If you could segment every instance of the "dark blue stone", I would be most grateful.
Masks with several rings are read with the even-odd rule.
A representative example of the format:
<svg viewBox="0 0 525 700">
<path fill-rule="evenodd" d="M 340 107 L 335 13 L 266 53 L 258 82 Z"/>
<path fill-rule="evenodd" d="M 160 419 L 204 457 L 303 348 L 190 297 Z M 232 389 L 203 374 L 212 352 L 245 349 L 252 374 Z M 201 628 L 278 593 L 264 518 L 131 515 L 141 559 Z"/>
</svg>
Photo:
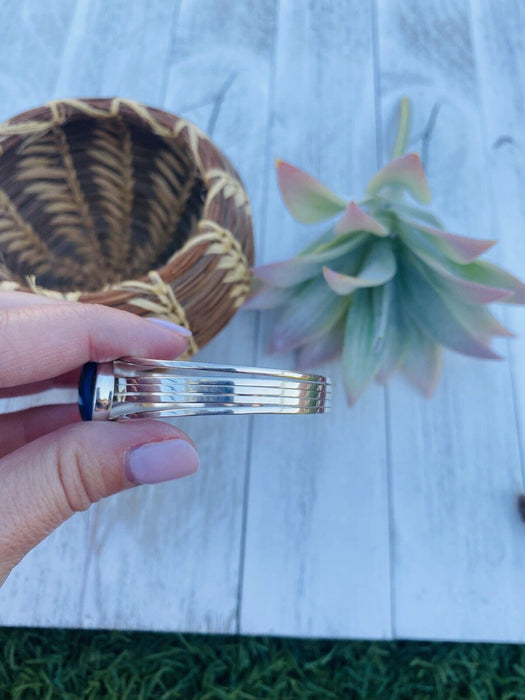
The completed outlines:
<svg viewBox="0 0 525 700">
<path fill-rule="evenodd" d="M 92 421 L 93 406 L 97 369 L 97 363 L 93 362 L 87 362 L 83 367 L 80 375 L 78 391 L 79 393 L 79 397 L 78 402 L 80 414 L 84 421 Z"/>
</svg>

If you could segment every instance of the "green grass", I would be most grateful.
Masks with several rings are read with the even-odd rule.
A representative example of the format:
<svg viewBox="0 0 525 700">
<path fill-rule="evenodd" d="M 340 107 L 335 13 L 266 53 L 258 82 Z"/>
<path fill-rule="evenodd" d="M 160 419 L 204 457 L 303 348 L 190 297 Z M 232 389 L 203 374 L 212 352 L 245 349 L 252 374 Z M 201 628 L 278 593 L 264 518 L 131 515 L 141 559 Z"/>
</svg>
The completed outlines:
<svg viewBox="0 0 525 700">
<path fill-rule="evenodd" d="M 70 700 L 102 698 L 124 700 L 129 698 L 198 700 L 307 699 L 322 700 L 364 698 L 448 700 L 497 698 L 501 700 L 525 699 L 525 645 L 442 644 L 409 642 L 384 643 L 316 641 L 285 639 L 162 634 L 19 629 L 0 629 L 0 699 Z"/>
</svg>

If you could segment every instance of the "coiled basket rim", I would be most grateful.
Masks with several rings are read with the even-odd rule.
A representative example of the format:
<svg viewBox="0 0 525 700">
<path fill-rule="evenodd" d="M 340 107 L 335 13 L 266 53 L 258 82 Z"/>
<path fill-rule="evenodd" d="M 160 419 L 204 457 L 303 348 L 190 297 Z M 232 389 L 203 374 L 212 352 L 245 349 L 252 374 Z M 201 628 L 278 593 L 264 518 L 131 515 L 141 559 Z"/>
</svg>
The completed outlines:
<svg viewBox="0 0 525 700">
<path fill-rule="evenodd" d="M 8 153 L 14 154 L 29 139 L 35 139 L 49 130 L 79 119 L 120 119 L 152 133 L 167 141 L 176 139 L 195 163 L 206 189 L 202 213 L 197 227 L 188 237 L 183 246 L 174 252 L 164 264 L 135 279 L 124 279 L 94 292 L 75 289 L 65 292 L 40 286 L 36 277 L 28 274 L 25 279 L 18 279 L 3 262 L 0 247 L 0 290 L 18 290 L 66 300 L 104 304 L 142 315 L 152 315 L 167 318 L 193 331 L 186 357 L 193 355 L 222 329 L 242 304 L 250 289 L 250 271 L 254 258 L 251 210 L 248 198 L 238 173 L 223 153 L 196 125 L 174 114 L 127 99 L 117 98 L 84 98 L 58 100 L 18 114 L 0 126 L 0 160 Z"/>
</svg>

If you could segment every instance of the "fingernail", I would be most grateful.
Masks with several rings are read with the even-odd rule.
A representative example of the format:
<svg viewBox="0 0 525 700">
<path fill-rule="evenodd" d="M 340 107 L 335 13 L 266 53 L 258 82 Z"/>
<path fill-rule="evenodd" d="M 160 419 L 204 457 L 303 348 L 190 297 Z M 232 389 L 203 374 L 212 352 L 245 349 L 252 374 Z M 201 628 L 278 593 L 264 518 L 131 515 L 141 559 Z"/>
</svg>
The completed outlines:
<svg viewBox="0 0 525 700">
<path fill-rule="evenodd" d="M 127 478 L 132 482 L 139 484 L 152 484 L 184 477 L 197 471 L 199 467 L 199 457 L 192 445 L 183 439 L 174 439 L 165 441 L 145 444 L 129 451 L 125 458 L 125 467 Z"/>
<path fill-rule="evenodd" d="M 187 328 L 181 325 L 172 322 L 166 319 L 153 317 L 148 317 L 147 319 L 167 328 L 184 336 L 187 337 L 192 335 L 192 332 Z"/>
</svg>

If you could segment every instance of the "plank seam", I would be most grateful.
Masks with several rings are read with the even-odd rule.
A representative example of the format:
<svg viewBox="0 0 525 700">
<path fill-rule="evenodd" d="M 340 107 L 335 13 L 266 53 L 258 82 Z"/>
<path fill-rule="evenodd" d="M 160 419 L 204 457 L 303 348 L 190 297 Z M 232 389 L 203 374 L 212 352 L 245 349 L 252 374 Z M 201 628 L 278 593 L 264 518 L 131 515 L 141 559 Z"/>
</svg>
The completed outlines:
<svg viewBox="0 0 525 700">
<path fill-rule="evenodd" d="M 78 626 L 81 628 L 89 628 L 84 619 L 84 614 L 88 584 L 88 578 L 92 567 L 94 544 L 99 522 L 99 502 L 90 507 L 95 511 L 88 521 L 88 548 L 84 564 L 84 570 L 82 587 L 79 599 L 79 607 Z M 181 4 L 180 0 L 176 0 L 174 4 L 170 29 L 170 38 L 167 50 L 166 58 L 163 69 L 163 75 L 161 85 L 159 92 L 160 104 L 164 105 L 166 97 L 171 54 L 175 35 L 175 31 L 179 17 Z"/>
<path fill-rule="evenodd" d="M 525 458 L 524 437 L 522 434 L 521 425 L 523 425 L 520 407 L 520 403 L 517 397 L 515 375 L 516 375 L 514 354 L 511 347 L 511 343 L 509 339 L 505 341 L 507 356 L 507 364 L 511 389 L 511 393 L 515 426 L 516 430 L 518 454 L 520 462 L 521 490 L 525 490 Z M 472 11 L 472 0 L 469 4 L 470 10 L 470 20 L 469 24 L 471 44 L 473 48 L 473 54 L 475 62 L 475 73 L 477 80 L 478 98 L 482 106 L 480 117 L 482 131 L 484 136 L 483 140 L 487 145 L 488 137 L 488 130 L 485 117 L 484 104 L 484 99 L 481 84 L 479 65 L 477 58 L 479 54 L 476 23 L 474 19 L 475 15 Z M 491 212 L 497 211 L 492 177 L 489 176 L 489 195 L 491 208 Z M 509 325 L 507 322 L 509 314 L 506 309 L 502 309 L 503 320 L 505 325 Z M 488 165 L 487 172 L 491 172 L 490 165 L 490 158 L 488 158 Z M 496 146 L 497 141 L 492 147 Z"/>
<path fill-rule="evenodd" d="M 376 163 L 378 170 L 383 164 L 383 154 L 384 150 L 381 102 L 380 58 L 379 53 L 378 18 L 377 0 L 373 0 L 371 7 L 372 31 L 373 72 L 374 84 L 375 131 L 376 135 Z"/>
<path fill-rule="evenodd" d="M 95 545 L 95 540 L 100 518 L 100 503 L 95 503 L 91 507 L 87 524 L 88 532 L 88 537 L 87 550 L 83 568 L 82 584 L 79 599 L 78 628 L 86 628 L 86 623 L 84 619 L 84 613 L 88 582 L 89 573 L 91 569 Z"/>
<path fill-rule="evenodd" d="M 388 387 L 383 390 L 384 401 L 385 433 L 386 471 L 388 516 L 388 539 L 390 610 L 390 638 L 396 638 L 396 603 L 395 594 L 394 547 L 393 524 L 394 520 L 393 503 L 393 478 L 391 440 L 390 397 Z M 378 9 L 377 0 L 374 0 L 371 5 L 373 69 L 376 147 L 376 160 L 378 170 L 383 164 L 384 145 L 383 138 L 383 126 L 381 102 L 381 75 L 378 24 Z"/>
<path fill-rule="evenodd" d="M 263 182 L 263 189 L 261 201 L 261 221 L 265 223 L 268 207 L 272 136 L 271 129 L 275 103 L 276 68 L 279 25 L 280 2 L 277 0 L 274 7 L 275 26 L 274 27 L 270 69 L 266 141 L 265 145 L 264 170 L 268 175 Z M 248 436 L 247 440 L 243 502 L 241 538 L 239 557 L 237 601 L 236 610 L 236 621 L 235 625 L 237 634 L 242 634 L 242 612 L 247 533 L 247 526 L 252 454 L 252 443 L 254 424 L 254 415 L 249 418 Z M 253 365 L 256 366 L 259 354 L 259 344 L 261 332 L 261 318 L 262 314 L 258 312 L 255 320 L 253 354 Z M 262 225 L 261 230 L 259 241 L 266 236 L 266 225 Z"/>
<path fill-rule="evenodd" d="M 392 453 L 391 446 L 391 426 L 390 403 L 390 396 L 389 387 L 384 387 L 385 423 L 386 463 L 387 489 L 388 513 L 388 525 L 389 545 L 388 549 L 389 559 L 390 608 L 390 629 L 392 638 L 396 639 L 396 609 L 395 586 L 394 545 L 394 514 Z"/>
<path fill-rule="evenodd" d="M 160 104 L 164 106 L 166 100 L 171 60 L 172 51 L 175 42 L 176 28 L 178 24 L 178 20 L 180 15 L 181 5 L 181 0 L 175 0 L 172 15 L 170 26 L 169 39 L 166 56 L 163 69 L 161 84 L 159 92 Z"/>
<path fill-rule="evenodd" d="M 60 69 L 57 73 L 53 91 L 54 97 L 59 92 L 64 81 L 63 77 L 65 68 L 72 62 L 68 60 L 76 39 L 76 29 L 77 25 L 82 25 L 88 11 L 88 4 L 81 2 L 76 4 L 74 11 L 72 14 L 63 45 L 60 57 Z M 92 506 L 93 512 L 88 515 L 86 524 L 87 536 L 87 549 L 83 563 L 83 576 L 81 589 L 78 601 L 77 613 L 78 617 L 78 626 L 83 627 L 84 606 L 86 595 L 88 573 L 91 567 L 96 529 L 96 525 L 98 520 L 98 503 Z"/>
<path fill-rule="evenodd" d="M 245 561 L 247 532 L 248 501 L 249 499 L 251 467 L 252 440 L 254 423 L 254 416 L 250 416 L 247 435 L 242 506 L 241 538 L 239 555 L 238 576 L 238 582 L 235 619 L 235 628 L 236 634 L 241 634 L 242 605 Z M 260 311 L 256 317 L 254 333 L 254 345 L 252 358 L 256 359 L 258 342 L 260 335 Z"/>
</svg>

